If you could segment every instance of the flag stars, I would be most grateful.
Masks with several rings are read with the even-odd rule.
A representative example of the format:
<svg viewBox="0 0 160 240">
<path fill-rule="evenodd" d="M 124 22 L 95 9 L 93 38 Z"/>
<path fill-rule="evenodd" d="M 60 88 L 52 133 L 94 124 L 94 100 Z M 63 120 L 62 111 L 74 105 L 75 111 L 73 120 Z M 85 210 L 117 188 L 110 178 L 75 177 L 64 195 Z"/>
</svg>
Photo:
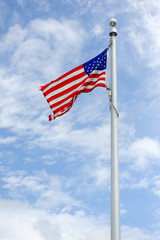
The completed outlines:
<svg viewBox="0 0 160 240">
<path fill-rule="evenodd" d="M 106 66 L 107 50 L 104 50 L 103 52 L 96 57 L 85 63 L 83 65 L 86 73 L 89 75 L 95 70 L 103 70 L 107 67 Z"/>
</svg>

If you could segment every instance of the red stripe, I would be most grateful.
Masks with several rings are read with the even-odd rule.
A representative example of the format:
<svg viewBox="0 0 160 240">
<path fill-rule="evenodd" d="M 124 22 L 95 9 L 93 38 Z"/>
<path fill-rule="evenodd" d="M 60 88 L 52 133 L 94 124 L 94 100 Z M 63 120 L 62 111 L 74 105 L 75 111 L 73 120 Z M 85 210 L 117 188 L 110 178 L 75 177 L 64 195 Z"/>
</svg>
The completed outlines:
<svg viewBox="0 0 160 240">
<path fill-rule="evenodd" d="M 52 116 L 51 118 L 52 115 L 50 113 L 49 117 L 49 121 L 52 121 Z"/>
</svg>

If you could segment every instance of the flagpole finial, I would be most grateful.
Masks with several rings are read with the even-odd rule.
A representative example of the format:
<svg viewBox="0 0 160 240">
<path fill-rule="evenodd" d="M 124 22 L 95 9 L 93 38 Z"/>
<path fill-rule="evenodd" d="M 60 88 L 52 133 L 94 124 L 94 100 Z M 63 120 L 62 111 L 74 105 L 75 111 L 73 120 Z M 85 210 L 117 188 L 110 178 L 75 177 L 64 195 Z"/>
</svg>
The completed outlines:
<svg viewBox="0 0 160 240">
<path fill-rule="evenodd" d="M 109 23 L 111 27 L 115 27 L 117 23 L 116 19 L 112 18 L 112 20 L 111 18 Z"/>
<path fill-rule="evenodd" d="M 117 31 L 115 27 L 117 23 L 116 19 L 112 18 L 112 20 L 111 18 L 109 23 L 111 27 L 109 34 L 111 36 L 117 36 Z"/>
</svg>

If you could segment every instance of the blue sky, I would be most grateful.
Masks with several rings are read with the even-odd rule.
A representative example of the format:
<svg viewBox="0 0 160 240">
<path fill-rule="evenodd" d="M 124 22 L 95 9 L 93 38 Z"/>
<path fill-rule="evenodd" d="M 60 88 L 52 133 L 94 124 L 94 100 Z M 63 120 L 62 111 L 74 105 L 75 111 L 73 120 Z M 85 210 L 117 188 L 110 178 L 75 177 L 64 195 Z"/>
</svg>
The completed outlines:
<svg viewBox="0 0 160 240">
<path fill-rule="evenodd" d="M 155 0 L 103 0 L 99 1 L 93 0 L 0 0 L 0 80 L 0 149 L 0 238 L 4 240 L 52 240 L 82 240 L 110 239 L 110 116 L 108 94 L 104 88 L 97 88 L 93 92 L 80 95 L 69 112 L 54 121 L 48 122 L 48 116 L 51 112 L 42 94 L 38 89 L 42 86 L 66 72 L 96 56 L 109 45 L 109 20 L 113 17 L 117 19 L 117 67 L 119 126 L 120 195 L 121 205 L 121 234 L 123 240 L 160 240 L 160 232 L 160 119 L 160 57 L 160 3 Z M 110 82 L 110 67 L 108 73 L 108 85 Z"/>
</svg>

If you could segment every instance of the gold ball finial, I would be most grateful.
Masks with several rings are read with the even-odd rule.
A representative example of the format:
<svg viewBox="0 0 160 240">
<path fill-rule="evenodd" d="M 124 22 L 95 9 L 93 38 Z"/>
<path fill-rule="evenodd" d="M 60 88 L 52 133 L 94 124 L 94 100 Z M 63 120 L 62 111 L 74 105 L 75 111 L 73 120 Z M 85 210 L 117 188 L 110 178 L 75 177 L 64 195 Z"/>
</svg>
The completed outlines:
<svg viewBox="0 0 160 240">
<path fill-rule="evenodd" d="M 111 27 L 115 27 L 117 22 L 116 19 L 112 18 L 109 23 Z"/>
</svg>

